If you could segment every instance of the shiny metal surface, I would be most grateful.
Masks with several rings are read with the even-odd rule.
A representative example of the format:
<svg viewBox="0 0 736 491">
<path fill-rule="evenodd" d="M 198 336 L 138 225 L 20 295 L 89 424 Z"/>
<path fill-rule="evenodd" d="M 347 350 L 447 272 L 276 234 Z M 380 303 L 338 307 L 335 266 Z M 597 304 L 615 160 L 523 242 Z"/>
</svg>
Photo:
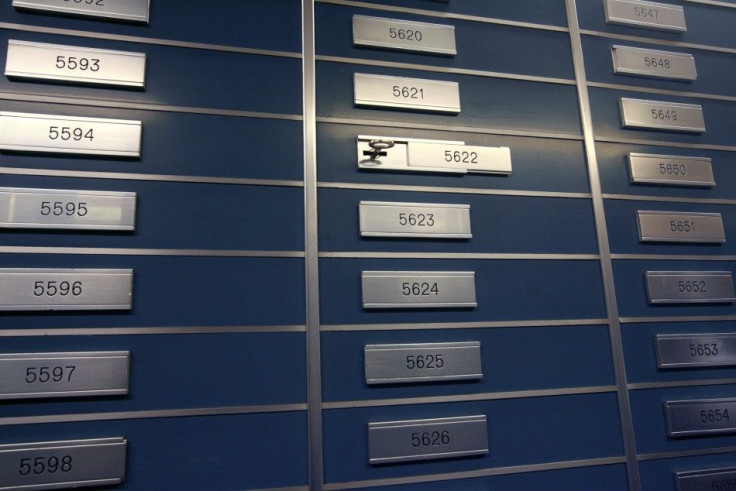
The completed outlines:
<svg viewBox="0 0 736 491">
<path fill-rule="evenodd" d="M 13 0 L 12 4 L 14 8 L 72 15 L 110 19 L 114 19 L 131 22 L 138 22 L 147 24 L 149 20 L 149 0 L 86 0 L 82 2 L 63 0 Z"/>
<path fill-rule="evenodd" d="M 23 113 L 0 111 L 0 150 L 6 150 L 22 152 L 62 153 L 72 154 L 133 157 L 140 157 L 142 123 L 137 121 Z"/>
<path fill-rule="evenodd" d="M 628 158 L 631 182 L 639 184 L 657 184 L 671 186 L 685 186 L 712 187 L 716 185 L 713 172 L 711 159 L 699 157 L 660 155 L 637 153 L 629 153 Z"/>
<path fill-rule="evenodd" d="M 470 216 L 470 205 L 456 204 L 408 203 L 360 201 L 359 206 L 360 233 L 362 237 L 396 237 L 445 239 L 472 239 Z"/>
<path fill-rule="evenodd" d="M 384 107 L 435 112 L 460 113 L 461 109 L 460 101 L 459 84 L 454 82 L 357 73 L 354 76 L 354 101 L 357 106 Z"/>
<path fill-rule="evenodd" d="M 721 213 L 678 212 L 660 211 L 650 211 L 638 210 L 637 215 L 637 220 L 640 242 L 711 243 L 725 243 L 726 239 Z"/>
<path fill-rule="evenodd" d="M 687 31 L 685 16 L 683 7 L 670 4 L 633 0 L 604 0 L 604 10 L 607 23 L 652 29 L 679 32 Z"/>
<path fill-rule="evenodd" d="M 0 272 L 0 311 L 88 310 L 130 310 L 132 306 L 132 293 L 133 269 L 49 269 L 27 268 L 2 268 Z"/>
<path fill-rule="evenodd" d="M 705 303 L 731 303 L 736 301 L 731 271 L 723 271 L 689 272 L 647 271 L 645 277 L 649 302 L 651 304 Z"/>
<path fill-rule="evenodd" d="M 611 49 L 614 72 L 618 74 L 636 75 L 657 78 L 692 81 L 697 80 L 697 71 L 694 57 L 688 53 L 683 53 L 614 45 Z"/>
<path fill-rule="evenodd" d="M 145 76 L 146 54 L 140 53 L 108 50 L 14 40 L 8 42 L 5 76 L 26 79 L 59 81 L 98 85 L 145 88 Z"/>
<path fill-rule="evenodd" d="M 14 444 L 0 445 L 0 490 L 34 490 L 116 485 L 121 483 L 125 477 L 127 439 L 122 438 L 103 438 L 97 439 Z"/>
<path fill-rule="evenodd" d="M 373 47 L 406 51 L 451 55 L 457 54 L 455 38 L 455 27 L 451 25 L 445 25 L 360 15 L 353 15 L 353 42 L 355 46 Z"/>
<path fill-rule="evenodd" d="M 129 377 L 129 364 L 130 354 L 126 351 L 114 352 L 27 353 L 0 354 L 0 400 L 19 399 L 123 395 L 128 393 Z"/>
<path fill-rule="evenodd" d="M 136 193 L 124 192 L 12 188 L 0 188 L 0 228 L 27 229 L 39 229 L 108 230 L 132 231 L 135 229 Z"/>
<path fill-rule="evenodd" d="M 363 309 L 422 308 L 468 308 L 477 306 L 475 287 L 475 273 L 471 271 L 452 272 L 444 271 L 425 272 L 413 271 L 364 271 L 361 275 Z"/>
<path fill-rule="evenodd" d="M 679 472 L 675 474 L 677 486 L 677 491 L 725 491 L 736 490 L 736 468 L 726 468 L 702 470 Z"/>
<path fill-rule="evenodd" d="M 486 455 L 489 451 L 486 415 L 469 416 L 368 423 L 369 464 L 380 464 L 432 460 L 467 456 Z"/>
<path fill-rule="evenodd" d="M 701 367 L 730 366 L 736 365 L 736 334 L 730 333 L 705 333 L 701 334 L 657 334 L 656 339 L 656 348 L 658 367 L 663 369 L 674 368 Z"/>
<path fill-rule="evenodd" d="M 364 349 L 364 360 L 366 383 L 372 385 L 403 383 L 420 383 L 425 382 L 482 379 L 483 373 L 481 363 L 481 342 L 451 342 L 449 343 L 429 343 L 366 345 Z"/>
<path fill-rule="evenodd" d="M 621 98 L 620 103 L 621 119 L 624 128 L 632 128 L 654 129 L 679 132 L 698 133 L 706 133 L 705 122 L 701 105 L 654 101 L 625 98 Z"/>
<path fill-rule="evenodd" d="M 665 414 L 667 423 L 667 434 L 671 437 L 702 436 L 736 432 L 736 398 L 725 398 L 723 399 L 711 399 L 668 401 L 664 403 Z"/>
</svg>

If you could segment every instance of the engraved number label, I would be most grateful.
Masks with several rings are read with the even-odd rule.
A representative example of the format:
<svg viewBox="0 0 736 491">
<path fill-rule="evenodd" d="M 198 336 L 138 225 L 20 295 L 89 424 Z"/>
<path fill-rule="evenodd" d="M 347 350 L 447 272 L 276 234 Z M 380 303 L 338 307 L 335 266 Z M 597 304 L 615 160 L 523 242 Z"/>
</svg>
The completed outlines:
<svg viewBox="0 0 736 491">
<path fill-rule="evenodd" d="M 634 7 L 634 15 L 638 17 L 656 19 L 659 17 L 659 10 L 657 9 L 641 7 Z"/>
<path fill-rule="evenodd" d="M 652 119 L 656 120 L 660 120 L 677 121 L 678 119 L 677 112 L 674 110 L 663 110 L 651 109 L 651 115 Z"/>
<path fill-rule="evenodd" d="M 405 296 L 424 296 L 439 295 L 438 283 L 428 283 L 424 282 L 420 283 L 416 283 L 404 282 L 402 285 L 402 294 Z"/>
<path fill-rule="evenodd" d="M 449 431 L 432 431 L 430 432 L 415 432 L 411 434 L 411 442 L 413 447 L 435 447 L 450 444 L 450 436 Z"/>
<path fill-rule="evenodd" d="M 71 382 L 73 374 L 76 368 L 75 364 L 67 366 L 57 366 L 27 367 L 26 372 L 25 382 L 29 384 L 38 383 L 44 384 L 50 382 Z"/>
<path fill-rule="evenodd" d="M 700 419 L 701 423 L 705 424 L 717 422 L 727 421 L 731 420 L 727 409 L 716 409 L 714 410 L 700 410 Z"/>
<path fill-rule="evenodd" d="M 690 356 L 694 357 L 711 356 L 717 356 L 719 352 L 717 343 L 707 343 L 705 344 L 690 344 L 689 347 Z"/>
<path fill-rule="evenodd" d="M 40 205 L 40 214 L 44 216 L 60 216 L 64 215 L 69 216 L 77 216 L 82 217 L 88 214 L 87 202 L 66 202 L 58 201 L 52 202 L 46 201 L 42 201 Z"/>
<path fill-rule="evenodd" d="M 644 57 L 644 62 L 645 66 L 657 68 L 657 67 L 662 68 L 669 69 L 671 65 L 670 61 L 668 59 L 664 58 L 648 57 Z"/>
<path fill-rule="evenodd" d="M 444 158 L 446 162 L 465 163 L 478 164 L 478 153 L 473 151 L 458 151 L 444 150 Z"/>
<path fill-rule="evenodd" d="M 68 127 L 50 126 L 48 136 L 50 140 L 55 140 L 60 139 L 66 141 L 72 139 L 76 141 L 80 141 L 84 138 L 92 142 L 94 138 L 93 129 L 89 129 L 77 127 Z"/>
<path fill-rule="evenodd" d="M 431 227 L 435 225 L 434 214 L 430 213 L 399 213 L 399 217 L 398 221 L 401 226 L 408 226 Z"/>
<path fill-rule="evenodd" d="M 415 41 L 419 42 L 422 41 L 423 36 L 421 31 L 417 30 L 399 28 L 389 27 L 389 37 L 393 39 L 399 39 L 404 40 Z"/>
<path fill-rule="evenodd" d="M 670 220 L 670 230 L 674 232 L 695 232 L 695 222 L 687 220 Z"/>
<path fill-rule="evenodd" d="M 706 282 L 701 280 L 696 281 L 678 281 L 678 290 L 681 292 L 696 293 L 703 292 L 707 292 L 706 286 Z"/>
<path fill-rule="evenodd" d="M 392 90 L 393 96 L 399 98 L 420 99 L 424 99 L 424 89 L 415 87 L 410 87 L 393 85 Z"/>
<path fill-rule="evenodd" d="M 406 368 L 412 370 L 417 369 L 421 370 L 426 369 L 440 369 L 444 367 L 444 358 L 442 354 L 429 354 L 425 355 L 406 355 Z"/>
<path fill-rule="evenodd" d="M 56 59 L 56 68 L 60 69 L 79 70 L 85 71 L 88 70 L 95 72 L 100 70 L 100 60 L 95 58 L 89 58 L 59 55 Z"/>
<path fill-rule="evenodd" d="M 19 462 L 19 474 L 23 476 L 31 475 L 52 474 L 58 472 L 66 473 L 72 471 L 72 457 L 69 455 L 63 455 L 59 456 L 42 456 L 31 458 L 22 458 Z"/>
<path fill-rule="evenodd" d="M 63 0 L 64 2 L 71 3 L 82 4 L 100 6 L 105 6 L 104 1 L 105 0 Z"/>
<path fill-rule="evenodd" d="M 83 283 L 80 281 L 35 281 L 33 289 L 33 294 L 38 297 L 44 296 L 53 297 L 58 295 L 63 296 L 67 296 L 71 294 L 73 296 L 81 296 L 83 292 Z"/>
<path fill-rule="evenodd" d="M 684 176 L 688 174 L 687 167 L 685 164 L 669 163 L 660 163 L 659 166 L 660 173 L 664 175 L 680 175 Z"/>
</svg>

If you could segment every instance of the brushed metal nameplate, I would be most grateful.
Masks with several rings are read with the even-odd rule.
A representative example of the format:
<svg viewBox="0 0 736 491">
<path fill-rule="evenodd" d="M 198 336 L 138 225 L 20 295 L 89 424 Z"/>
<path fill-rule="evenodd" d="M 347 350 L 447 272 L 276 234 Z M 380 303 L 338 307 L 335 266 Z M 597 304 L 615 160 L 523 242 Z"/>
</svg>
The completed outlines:
<svg viewBox="0 0 736 491">
<path fill-rule="evenodd" d="M 489 451 L 486 415 L 469 416 L 368 423 L 369 464 L 381 464 L 486 455 Z"/>
<path fill-rule="evenodd" d="M 633 128 L 654 129 L 668 131 L 694 133 L 706 133 L 702 106 L 697 104 L 689 104 L 621 98 L 620 107 L 622 121 L 624 128 Z"/>
<path fill-rule="evenodd" d="M 482 379 L 483 375 L 481 363 L 481 342 L 450 342 L 448 343 L 425 343 L 370 345 L 364 345 L 364 359 L 366 383 L 372 385 L 403 383 L 416 383 Z"/>
<path fill-rule="evenodd" d="M 458 114 L 461 110 L 459 88 L 458 82 L 421 79 L 357 73 L 354 76 L 354 103 L 358 106 L 382 107 Z"/>
<path fill-rule="evenodd" d="M 138 121 L 23 113 L 0 111 L 0 150 L 24 152 L 33 152 L 132 157 L 140 157 L 142 123 Z"/>
<path fill-rule="evenodd" d="M 510 149 L 505 147 L 471 146 L 462 141 L 429 140 L 400 137 L 358 135 L 357 152 L 359 168 L 369 170 L 399 171 L 461 174 L 472 173 L 509 175 L 512 170 Z"/>
<path fill-rule="evenodd" d="M 611 47 L 614 72 L 618 74 L 634 75 L 665 79 L 692 81 L 697 80 L 697 71 L 694 57 L 688 53 L 673 52 L 625 46 L 615 45 Z"/>
<path fill-rule="evenodd" d="M 421 272 L 416 271 L 364 271 L 361 275 L 363 309 L 428 308 L 468 308 L 477 306 L 475 287 L 475 273 L 471 271 L 452 272 L 446 271 Z"/>
<path fill-rule="evenodd" d="M 146 54 L 140 53 L 108 50 L 14 40 L 8 42 L 5 76 L 12 78 L 73 82 L 94 85 L 145 88 L 145 74 Z"/>
<path fill-rule="evenodd" d="M 697 491 L 736 490 L 736 466 L 729 468 L 724 468 L 703 470 L 679 472 L 675 474 L 677 486 L 677 491 Z"/>
<path fill-rule="evenodd" d="M 714 271 L 698 272 L 678 271 L 674 272 L 664 271 L 647 271 L 645 275 L 649 304 L 656 304 L 719 303 L 731 303 L 736 301 L 731 271 Z"/>
<path fill-rule="evenodd" d="M 13 0 L 12 5 L 16 8 L 78 16 L 90 17 L 104 19 L 110 19 L 148 24 L 149 20 L 149 0 L 85 0 L 81 1 L 57 0 Z"/>
<path fill-rule="evenodd" d="M 56 353 L 26 353 L 0 354 L 0 400 L 17 399 L 26 399 L 123 395 L 128 393 L 129 381 L 129 351 L 118 352 L 78 352 Z"/>
<path fill-rule="evenodd" d="M 127 440 L 120 437 L 83 440 L 59 441 L 0 445 L 0 490 L 38 490 L 117 485 L 124 481 L 125 475 Z"/>
<path fill-rule="evenodd" d="M 640 242 L 647 242 L 707 243 L 726 243 L 725 231 L 721 214 L 717 213 L 683 212 L 653 211 L 638 210 L 637 219 Z"/>
<path fill-rule="evenodd" d="M 724 398 L 722 399 L 711 399 L 668 401 L 664 403 L 668 436 L 672 437 L 701 436 L 736 432 L 736 398 Z"/>
<path fill-rule="evenodd" d="M 652 29 L 679 32 L 688 31 L 683 7 L 667 4 L 635 0 L 604 0 L 605 19 L 607 23 Z"/>
<path fill-rule="evenodd" d="M 359 15 L 353 15 L 353 42 L 355 46 L 372 47 L 396 50 L 436 54 L 453 56 L 457 54 L 455 36 L 455 27 L 451 25 L 445 25 Z"/>
<path fill-rule="evenodd" d="M 701 334 L 656 334 L 656 348 L 658 367 L 664 369 L 677 368 L 731 366 L 736 365 L 736 334 L 730 333 L 705 333 Z"/>
<path fill-rule="evenodd" d="M 362 237 L 393 237 L 447 239 L 472 239 L 470 217 L 470 205 L 460 204 L 414 203 L 361 201 L 359 207 L 360 233 Z"/>
<path fill-rule="evenodd" d="M 27 229 L 53 229 L 133 231 L 135 229 L 136 193 L 127 192 L 13 188 L 0 187 L 0 228 Z"/>
<path fill-rule="evenodd" d="M 0 273 L 0 311 L 88 310 L 130 310 L 132 306 L 133 269 L 51 269 L 29 268 L 1 268 Z"/>
<path fill-rule="evenodd" d="M 629 153 L 628 158 L 631 182 L 638 184 L 654 184 L 670 186 L 685 186 L 712 187 L 716 185 L 713 172 L 711 158 L 633 153 Z"/>
</svg>

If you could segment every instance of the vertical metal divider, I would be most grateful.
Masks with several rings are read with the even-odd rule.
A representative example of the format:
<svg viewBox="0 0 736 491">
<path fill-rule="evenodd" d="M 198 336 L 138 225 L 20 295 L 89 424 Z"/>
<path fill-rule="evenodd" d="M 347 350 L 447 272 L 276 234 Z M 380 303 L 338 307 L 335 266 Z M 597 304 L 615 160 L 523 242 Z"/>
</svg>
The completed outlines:
<svg viewBox="0 0 736 491">
<path fill-rule="evenodd" d="M 577 11 L 576 0 L 566 0 L 568 24 L 584 140 L 585 153 L 591 191 L 602 275 L 615 380 L 629 486 L 630 491 L 641 491 L 641 485 L 636 446 L 628 388 L 618 308 L 615 289 L 611 255 L 595 145 L 590 103 L 588 93 L 583 51 Z"/>
<path fill-rule="evenodd" d="M 317 181 L 316 131 L 316 82 L 314 0 L 303 0 L 302 7 L 303 110 L 304 188 L 305 275 L 307 375 L 308 465 L 309 486 L 311 490 L 320 491 L 323 486 L 322 402 L 321 395 L 321 348 L 319 310 L 319 270 L 318 237 Z"/>
</svg>

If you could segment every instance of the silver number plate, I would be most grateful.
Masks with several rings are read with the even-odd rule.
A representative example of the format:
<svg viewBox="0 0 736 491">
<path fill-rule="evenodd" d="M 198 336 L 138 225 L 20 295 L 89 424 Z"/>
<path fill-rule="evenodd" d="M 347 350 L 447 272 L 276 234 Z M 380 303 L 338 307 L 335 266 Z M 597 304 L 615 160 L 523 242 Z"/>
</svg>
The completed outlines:
<svg viewBox="0 0 736 491">
<path fill-rule="evenodd" d="M 0 399 L 19 399 L 120 395 L 128 393 L 129 352 L 81 352 L 79 353 L 34 353 L 0 354 L 0 395 Z"/>
<path fill-rule="evenodd" d="M 80 1 L 58 0 L 13 0 L 12 4 L 15 8 L 92 17 L 144 23 L 149 23 L 149 0 L 88 0 Z"/>
<path fill-rule="evenodd" d="M 687 186 L 712 187 L 716 185 L 710 158 L 676 156 L 630 153 L 628 157 L 631 181 L 632 183 L 651 184 L 658 184 L 672 186 Z"/>
<path fill-rule="evenodd" d="M 471 271 L 457 272 L 373 271 L 363 271 L 361 278 L 363 307 L 367 309 L 408 308 L 468 308 L 477 306 L 475 287 L 475 273 Z"/>
<path fill-rule="evenodd" d="M 476 173 L 487 174 L 510 174 L 512 169 L 510 149 L 505 147 L 470 146 L 461 141 L 451 141 L 359 135 L 357 143 L 358 162 L 361 169 L 372 170 L 449 173 L 456 174 Z"/>
<path fill-rule="evenodd" d="M 360 227 L 360 233 L 362 237 L 395 237 L 449 239 L 472 239 L 470 220 L 470 205 L 452 204 L 406 203 L 361 201 L 359 205 Z"/>
<path fill-rule="evenodd" d="M 604 0 L 604 9 L 607 23 L 654 29 L 679 32 L 687 31 L 687 29 L 683 7 L 674 5 L 634 0 Z"/>
<path fill-rule="evenodd" d="M 733 303 L 736 299 L 732 278 L 732 273 L 728 271 L 686 272 L 647 271 L 645 275 L 649 302 L 651 304 L 705 303 Z"/>
<path fill-rule="evenodd" d="M 640 241 L 645 242 L 711 243 L 722 243 L 726 241 L 724 227 L 721 214 L 717 213 L 650 211 L 639 210 L 637 213 Z"/>
<path fill-rule="evenodd" d="M 457 342 L 449 343 L 394 344 L 386 345 L 365 345 L 364 350 L 366 384 L 371 385 L 403 383 L 417 383 L 437 381 L 468 380 L 482 379 L 481 346 L 479 342 Z"/>
<path fill-rule="evenodd" d="M 620 98 L 620 110 L 624 128 L 640 128 L 695 133 L 702 133 L 706 131 L 703 113 L 701 105 L 642 100 L 627 98 Z"/>
<path fill-rule="evenodd" d="M 136 193 L 121 192 L 68 190 L 8 188 L 0 188 L 0 228 L 35 229 L 117 230 L 124 231 L 133 231 L 135 227 Z"/>
<path fill-rule="evenodd" d="M 0 445 L 0 490 L 24 490 L 61 489 L 81 487 L 116 485 L 121 483 L 125 477 L 127 439 L 122 438 L 106 438 L 102 439 L 62 441 Z"/>
<path fill-rule="evenodd" d="M 470 416 L 369 423 L 368 427 L 369 439 L 369 464 L 378 464 L 419 461 L 469 456 L 484 455 L 489 452 L 486 415 Z"/>
<path fill-rule="evenodd" d="M 146 54 L 140 53 L 97 49 L 13 40 L 9 40 L 5 73 L 6 77 L 43 80 L 54 80 L 87 84 L 145 88 L 145 74 Z"/>
<path fill-rule="evenodd" d="M 620 74 L 637 75 L 657 78 L 693 81 L 697 79 L 697 72 L 694 58 L 691 54 L 614 45 L 611 49 L 614 68 L 615 73 Z"/>
<path fill-rule="evenodd" d="M 678 437 L 727 433 L 736 432 L 736 399 L 730 398 L 726 399 L 708 399 L 698 400 L 668 401 L 664 404 L 667 423 L 668 436 L 673 437 Z"/>
<path fill-rule="evenodd" d="M 86 310 L 130 310 L 132 305 L 132 293 L 133 271 L 128 269 L 22 269 L 0 269 L 0 311 Z"/>
<path fill-rule="evenodd" d="M 457 55 L 454 26 L 409 21 L 394 19 L 353 15 L 353 41 L 355 46 L 362 46 L 392 49 L 406 51 L 430 53 L 446 55 Z"/>
<path fill-rule="evenodd" d="M 354 78 L 354 101 L 356 105 L 361 106 L 383 107 L 453 113 L 460 113 L 461 109 L 460 103 L 459 84 L 455 82 L 421 79 L 355 73 Z"/>
<path fill-rule="evenodd" d="M 0 111 L 0 150 L 28 152 L 61 153 L 132 157 L 140 157 L 142 123 L 138 121 L 21 113 Z"/>
<path fill-rule="evenodd" d="M 736 365 L 736 334 L 726 333 L 708 333 L 704 334 L 661 334 L 656 336 L 656 347 L 658 367 L 663 369 L 674 368 L 701 367 L 728 366 Z"/>
<path fill-rule="evenodd" d="M 736 490 L 736 468 L 722 468 L 720 469 L 715 469 L 692 471 L 680 472 L 676 473 L 677 491 L 697 491 Z"/>
</svg>

